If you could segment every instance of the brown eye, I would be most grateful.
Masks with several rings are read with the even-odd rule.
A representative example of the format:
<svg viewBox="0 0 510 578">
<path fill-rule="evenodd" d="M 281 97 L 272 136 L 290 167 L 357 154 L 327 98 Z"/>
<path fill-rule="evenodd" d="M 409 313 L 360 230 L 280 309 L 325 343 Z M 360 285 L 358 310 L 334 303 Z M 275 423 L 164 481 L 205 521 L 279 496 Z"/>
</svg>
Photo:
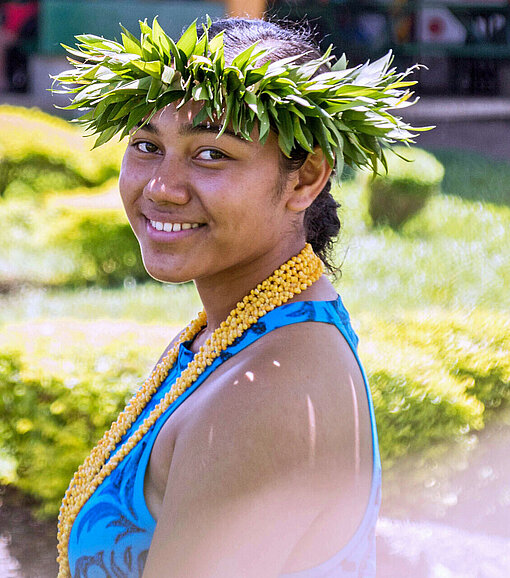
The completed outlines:
<svg viewBox="0 0 510 578">
<path fill-rule="evenodd" d="M 153 154 L 158 152 L 158 147 L 152 143 L 147 141 L 141 141 L 134 144 L 135 148 L 140 151 L 140 152 Z"/>
<path fill-rule="evenodd" d="M 201 151 L 197 154 L 196 158 L 200 160 L 205 160 L 209 161 L 213 160 L 222 160 L 228 158 L 225 154 L 220 151 L 216 149 L 206 149 Z"/>
</svg>

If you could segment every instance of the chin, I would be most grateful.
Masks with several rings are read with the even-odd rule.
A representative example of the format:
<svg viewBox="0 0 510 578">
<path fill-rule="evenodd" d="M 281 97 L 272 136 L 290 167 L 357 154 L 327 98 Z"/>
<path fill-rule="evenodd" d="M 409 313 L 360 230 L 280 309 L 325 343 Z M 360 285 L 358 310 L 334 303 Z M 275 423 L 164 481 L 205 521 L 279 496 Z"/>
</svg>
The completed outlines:
<svg viewBox="0 0 510 578">
<path fill-rule="evenodd" d="M 145 268 L 150 277 L 159 282 L 173 284 L 181 284 L 189 282 L 193 280 L 193 277 L 183 272 L 179 273 L 172 268 L 168 267 L 162 267 L 160 263 L 153 264 L 143 259 L 144 265 Z"/>
</svg>

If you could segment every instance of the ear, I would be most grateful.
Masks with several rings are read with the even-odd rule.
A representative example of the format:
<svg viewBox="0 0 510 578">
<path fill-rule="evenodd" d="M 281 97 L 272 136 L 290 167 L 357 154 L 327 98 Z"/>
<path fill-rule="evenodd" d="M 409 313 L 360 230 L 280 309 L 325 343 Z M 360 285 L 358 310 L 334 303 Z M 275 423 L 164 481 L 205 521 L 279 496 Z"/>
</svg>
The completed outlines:
<svg viewBox="0 0 510 578">
<path fill-rule="evenodd" d="M 296 171 L 291 174 L 288 184 L 288 197 L 286 205 L 289 210 L 293 212 L 303 212 L 311 205 L 322 190 L 326 184 L 331 174 L 332 170 L 327 161 L 321 148 L 318 146 L 314 148 L 314 153 L 309 153 L 303 165 Z"/>
</svg>

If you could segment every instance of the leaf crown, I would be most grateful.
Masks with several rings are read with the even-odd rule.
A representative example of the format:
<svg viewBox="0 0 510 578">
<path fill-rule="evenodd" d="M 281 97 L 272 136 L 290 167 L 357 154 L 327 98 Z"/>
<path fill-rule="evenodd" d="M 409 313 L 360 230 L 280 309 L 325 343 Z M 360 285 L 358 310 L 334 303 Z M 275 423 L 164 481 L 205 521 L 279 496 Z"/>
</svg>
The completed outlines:
<svg viewBox="0 0 510 578">
<path fill-rule="evenodd" d="M 300 54 L 271 62 L 271 48 L 262 48 L 256 42 L 240 53 L 228 65 L 225 61 L 223 31 L 209 40 L 208 31 L 212 23 L 209 17 L 199 37 L 196 21 L 191 24 L 176 43 L 168 36 L 155 18 L 151 26 L 140 20 L 140 39 L 122 27 L 122 43 L 90 34 L 77 36 L 76 48 L 62 45 L 70 55 L 67 60 L 75 67 L 52 77 L 60 86 L 54 93 L 73 95 L 71 103 L 64 109 L 77 109 L 83 113 L 77 120 L 93 134 L 99 134 L 94 146 L 103 144 L 119 133 L 121 139 L 133 129 L 148 122 L 156 112 L 171 103 L 177 103 L 177 109 L 190 101 L 202 102 L 200 112 L 192 119 L 195 126 L 209 119 L 221 122 L 220 136 L 228 125 L 244 139 L 250 140 L 253 129 L 257 124 L 260 142 L 264 143 L 272 127 L 276 130 L 280 148 L 287 157 L 297 145 L 310 153 L 319 145 L 331 167 L 336 163 L 339 174 L 344 162 L 352 167 L 370 168 L 377 173 L 378 159 L 386 166 L 384 150 L 396 142 L 411 143 L 416 129 L 388 111 L 402 108 L 414 103 L 409 87 L 417 83 L 406 79 L 416 66 L 399 73 L 391 65 L 393 58 L 391 51 L 376 61 L 348 69 L 345 54 L 333 64 L 332 45 L 322 57 L 298 64 L 304 55 Z M 328 71 L 317 74 L 325 64 Z"/>
</svg>

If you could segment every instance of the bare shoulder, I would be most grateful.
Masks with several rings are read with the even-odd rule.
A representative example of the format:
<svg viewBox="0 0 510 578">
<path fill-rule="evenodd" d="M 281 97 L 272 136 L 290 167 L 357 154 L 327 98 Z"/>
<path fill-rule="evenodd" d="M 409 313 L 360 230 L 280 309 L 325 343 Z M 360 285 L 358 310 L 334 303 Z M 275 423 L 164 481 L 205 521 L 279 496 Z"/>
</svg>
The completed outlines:
<svg viewBox="0 0 510 578">
<path fill-rule="evenodd" d="M 343 475 L 354 474 L 353 468 L 370 456 L 370 423 L 364 382 L 357 362 L 348 344 L 334 325 L 316 322 L 307 322 L 284 326 L 272 331 L 223 364 L 205 385 L 182 434 L 191 436 L 195 447 L 214 431 L 219 454 L 225 451 L 242 453 L 258 447 L 272 464 L 266 471 L 268 477 L 275 474 L 276 462 L 283 471 L 291 468 L 307 470 L 313 465 L 313 475 L 330 479 L 334 470 Z M 260 454 L 253 452 L 254 459 L 260 458 Z M 364 453 L 355 459 L 354 452 Z"/>
</svg>

